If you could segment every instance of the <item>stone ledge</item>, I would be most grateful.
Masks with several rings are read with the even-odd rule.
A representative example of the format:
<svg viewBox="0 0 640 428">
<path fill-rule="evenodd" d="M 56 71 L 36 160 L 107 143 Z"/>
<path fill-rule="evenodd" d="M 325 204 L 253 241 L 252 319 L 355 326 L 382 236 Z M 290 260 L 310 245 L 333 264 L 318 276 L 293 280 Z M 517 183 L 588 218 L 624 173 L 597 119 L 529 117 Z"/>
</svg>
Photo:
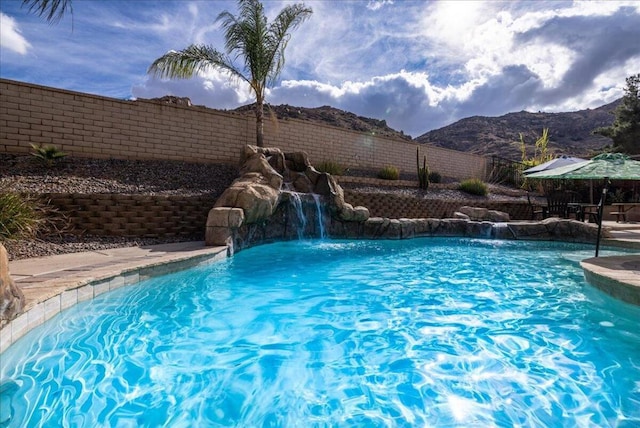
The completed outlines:
<svg viewBox="0 0 640 428">
<path fill-rule="evenodd" d="M 583 269 L 585 277 L 588 283 L 608 294 L 616 298 L 632 304 L 640 306 L 640 255 L 622 256 L 596 257 L 583 260 L 579 263 Z"/>
</svg>

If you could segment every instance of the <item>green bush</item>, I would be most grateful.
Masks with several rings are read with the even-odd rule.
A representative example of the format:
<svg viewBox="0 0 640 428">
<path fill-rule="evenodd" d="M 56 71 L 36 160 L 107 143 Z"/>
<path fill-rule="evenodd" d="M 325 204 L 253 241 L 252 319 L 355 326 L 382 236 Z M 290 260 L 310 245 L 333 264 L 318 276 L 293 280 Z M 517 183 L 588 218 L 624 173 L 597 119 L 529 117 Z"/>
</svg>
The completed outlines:
<svg viewBox="0 0 640 428">
<path fill-rule="evenodd" d="M 63 152 L 53 145 L 41 145 L 31 144 L 33 151 L 31 154 L 39 160 L 48 167 L 52 167 L 54 163 L 61 159 L 68 155 Z"/>
<path fill-rule="evenodd" d="M 435 183 L 441 183 L 442 178 L 440 173 L 435 171 L 431 172 L 430 172 L 428 177 L 430 182 Z"/>
<path fill-rule="evenodd" d="M 31 237 L 35 235 L 38 228 L 42 221 L 35 201 L 16 193 L 10 192 L 0 188 L 0 240 L 20 238 L 21 237 Z"/>
<path fill-rule="evenodd" d="M 400 175 L 398 168 L 394 166 L 390 165 L 389 166 L 385 166 L 378 174 L 378 178 L 384 179 L 387 180 L 398 180 Z"/>
<path fill-rule="evenodd" d="M 486 184 L 482 180 L 475 178 L 471 179 L 468 179 L 461 182 L 458 187 L 458 190 L 471 194 L 481 196 L 486 196 L 488 193 L 488 188 Z"/>
<path fill-rule="evenodd" d="M 333 175 L 339 176 L 344 174 L 344 168 L 338 163 L 333 161 L 325 160 L 316 166 L 316 168 L 318 171 L 327 173 Z"/>
</svg>

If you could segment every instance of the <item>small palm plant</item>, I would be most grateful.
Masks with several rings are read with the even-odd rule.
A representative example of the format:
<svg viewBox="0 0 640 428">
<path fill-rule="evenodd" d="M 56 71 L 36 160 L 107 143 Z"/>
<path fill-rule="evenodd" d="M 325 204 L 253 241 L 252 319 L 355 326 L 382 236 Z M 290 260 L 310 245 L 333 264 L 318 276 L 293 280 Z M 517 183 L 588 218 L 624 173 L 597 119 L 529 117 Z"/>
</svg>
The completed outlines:
<svg viewBox="0 0 640 428">
<path fill-rule="evenodd" d="M 33 151 L 31 154 L 40 160 L 44 164 L 48 167 L 52 167 L 54 163 L 63 158 L 67 156 L 67 154 L 63 152 L 53 145 L 41 145 L 31 144 Z"/>
</svg>

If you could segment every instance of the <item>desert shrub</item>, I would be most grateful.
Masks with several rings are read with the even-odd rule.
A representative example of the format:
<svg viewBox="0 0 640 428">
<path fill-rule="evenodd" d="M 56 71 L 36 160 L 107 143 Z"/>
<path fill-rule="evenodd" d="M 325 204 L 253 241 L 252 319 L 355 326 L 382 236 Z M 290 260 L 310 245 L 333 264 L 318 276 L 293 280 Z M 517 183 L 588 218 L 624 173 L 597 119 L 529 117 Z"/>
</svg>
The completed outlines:
<svg viewBox="0 0 640 428">
<path fill-rule="evenodd" d="M 488 188 L 486 184 L 482 180 L 475 178 L 471 179 L 468 179 L 461 182 L 458 187 L 458 190 L 471 194 L 481 196 L 486 196 L 488 193 Z"/>
<path fill-rule="evenodd" d="M 35 235 L 39 226 L 42 222 L 36 201 L 16 193 L 8 191 L 0 188 L 0 240 L 20 238 L 21 237 L 31 237 Z"/>
<path fill-rule="evenodd" d="M 333 175 L 339 176 L 344 174 L 344 169 L 339 163 L 332 161 L 328 160 L 324 160 L 317 165 L 316 168 L 318 171 L 327 173 Z"/>
<path fill-rule="evenodd" d="M 429 173 L 429 181 L 433 183 L 441 183 L 442 179 L 441 174 L 438 172 L 434 171 Z"/>
<path fill-rule="evenodd" d="M 56 162 L 68 155 L 53 145 L 42 145 L 30 144 L 33 150 L 31 154 L 37 158 L 41 162 L 46 166 L 49 167 L 53 166 L 55 162 Z"/>
<path fill-rule="evenodd" d="M 389 165 L 383 168 L 378 174 L 378 178 L 379 178 L 387 180 L 398 180 L 400 175 L 399 169 L 397 167 L 390 165 Z"/>
</svg>

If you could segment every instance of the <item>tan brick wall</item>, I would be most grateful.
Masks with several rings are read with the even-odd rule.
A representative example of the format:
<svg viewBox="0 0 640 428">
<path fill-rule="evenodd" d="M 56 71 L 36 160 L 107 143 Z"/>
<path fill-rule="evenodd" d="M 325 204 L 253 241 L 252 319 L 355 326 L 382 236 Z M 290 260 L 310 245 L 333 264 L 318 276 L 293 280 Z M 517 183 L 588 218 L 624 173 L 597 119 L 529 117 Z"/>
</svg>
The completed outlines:
<svg viewBox="0 0 640 428">
<path fill-rule="evenodd" d="M 203 108 L 167 105 L 144 101 L 127 101 L 0 79 L 0 152 L 25 153 L 30 151 L 30 143 L 53 144 L 73 156 L 103 158 L 134 159 L 164 159 L 197 162 L 237 162 L 243 145 L 255 143 L 255 120 L 252 115 L 244 116 Z M 343 129 L 291 119 L 265 123 L 265 145 L 279 147 L 286 151 L 307 151 L 313 164 L 329 159 L 351 168 L 380 169 L 387 165 L 394 165 L 404 172 L 415 173 L 416 143 L 381 137 Z M 445 176 L 463 179 L 473 177 L 485 178 L 487 160 L 481 156 L 430 146 L 421 146 L 421 156 L 427 154 L 429 167 Z"/>
</svg>

